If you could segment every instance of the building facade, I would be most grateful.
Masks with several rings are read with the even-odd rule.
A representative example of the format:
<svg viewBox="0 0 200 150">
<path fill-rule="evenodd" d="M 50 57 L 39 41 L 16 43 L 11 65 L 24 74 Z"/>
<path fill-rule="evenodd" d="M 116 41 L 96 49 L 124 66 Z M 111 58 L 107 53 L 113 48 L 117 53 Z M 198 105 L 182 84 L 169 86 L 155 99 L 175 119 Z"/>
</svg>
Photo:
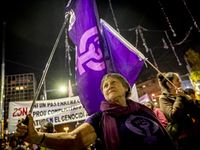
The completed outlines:
<svg viewBox="0 0 200 150">
<path fill-rule="evenodd" d="M 161 93 L 161 89 L 159 85 L 157 77 L 152 77 L 150 78 L 149 78 L 145 81 L 138 83 L 136 83 L 136 85 L 139 98 L 140 97 L 145 94 L 146 94 L 147 92 L 150 97 L 153 92 L 155 95 L 155 96 L 158 95 L 162 94 Z"/>
<path fill-rule="evenodd" d="M 27 74 L 6 75 L 5 78 L 5 91 L 4 96 L 5 94 L 4 101 L 4 128 L 7 128 L 8 121 L 9 103 L 9 102 L 18 101 L 26 101 L 33 100 L 36 88 L 36 81 L 35 77 L 33 73 L 29 73 Z"/>
<path fill-rule="evenodd" d="M 144 81 L 139 83 L 136 83 L 137 90 L 138 94 L 138 97 L 140 97 L 144 95 L 144 94 L 148 94 L 149 97 L 153 103 L 155 107 L 159 107 L 159 95 L 161 95 L 161 89 L 159 85 L 157 77 L 151 77 Z"/>
</svg>

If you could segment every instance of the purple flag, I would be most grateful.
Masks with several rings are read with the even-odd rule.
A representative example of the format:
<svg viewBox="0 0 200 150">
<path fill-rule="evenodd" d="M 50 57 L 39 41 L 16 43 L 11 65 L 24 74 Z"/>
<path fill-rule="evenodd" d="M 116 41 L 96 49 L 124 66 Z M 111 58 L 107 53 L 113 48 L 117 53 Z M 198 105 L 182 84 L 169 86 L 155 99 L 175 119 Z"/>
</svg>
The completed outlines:
<svg viewBox="0 0 200 150">
<path fill-rule="evenodd" d="M 82 104 L 90 116 L 92 113 L 100 111 L 100 107 L 101 101 L 105 100 L 103 95 L 101 92 L 100 87 L 101 81 L 103 77 L 106 73 L 106 68 L 105 63 L 103 58 L 102 49 L 100 45 L 101 36 L 99 30 L 99 19 L 96 6 L 95 0 L 74 0 L 69 2 L 66 8 L 67 12 L 69 12 L 71 17 L 70 16 L 69 29 L 69 36 L 76 46 L 77 50 L 76 57 L 77 58 L 76 63 L 76 82 L 77 86 L 76 88 Z"/>
<path fill-rule="evenodd" d="M 145 94 L 139 98 L 139 102 L 143 104 L 149 101 L 151 101 L 147 93 Z"/>
<path fill-rule="evenodd" d="M 105 39 L 102 39 L 99 29 L 99 19 L 96 6 L 95 0 L 74 0 L 69 2 L 66 8 L 67 12 L 70 13 L 69 30 L 69 36 L 76 46 L 77 51 L 76 70 L 76 82 L 77 86 L 76 88 L 82 104 L 85 108 L 89 115 L 100 111 L 100 106 L 101 102 L 105 99 L 100 89 L 101 80 L 106 73 L 114 72 L 122 74 L 126 78 L 132 87 L 144 63 L 144 56 L 110 26 L 106 22 L 102 21 L 103 35 Z"/>
<path fill-rule="evenodd" d="M 109 53 L 104 55 L 110 55 L 111 63 L 113 68 L 113 72 L 118 73 L 124 76 L 132 87 L 136 80 L 138 75 L 144 64 L 144 59 L 145 59 L 144 55 L 140 52 L 124 38 L 114 29 L 107 23 L 103 20 L 101 20 L 101 22 L 103 33 L 104 40 L 107 46 L 108 51 L 105 51 L 105 53 Z"/>
</svg>

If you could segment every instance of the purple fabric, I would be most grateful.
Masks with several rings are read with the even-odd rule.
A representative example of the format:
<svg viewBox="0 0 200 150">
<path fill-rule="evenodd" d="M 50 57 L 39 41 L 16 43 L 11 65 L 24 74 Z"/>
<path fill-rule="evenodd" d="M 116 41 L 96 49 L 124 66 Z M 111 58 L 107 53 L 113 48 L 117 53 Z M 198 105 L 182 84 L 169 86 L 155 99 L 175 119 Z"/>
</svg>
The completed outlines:
<svg viewBox="0 0 200 150">
<path fill-rule="evenodd" d="M 118 35 L 114 29 L 110 30 L 106 24 L 102 24 L 103 29 L 103 33 L 105 38 L 103 39 L 99 31 L 99 19 L 96 6 L 95 0 L 72 0 L 67 4 L 66 11 L 70 14 L 69 29 L 69 35 L 71 39 L 77 48 L 76 73 L 76 88 L 81 101 L 81 102 L 89 115 L 100 111 L 101 102 L 105 99 L 100 89 L 101 80 L 105 74 L 113 72 L 119 73 L 125 77 L 132 87 L 144 63 L 144 60 L 140 61 L 138 56 L 130 50 L 130 46 L 128 46 L 126 42 L 122 42 L 122 38 Z"/>
<path fill-rule="evenodd" d="M 103 42 L 101 40 L 101 36 L 99 33 L 99 22 L 96 4 L 94 0 L 74 0 L 67 5 L 66 9 L 70 14 L 69 31 L 69 35 L 71 39 L 77 47 L 76 76 L 77 91 L 80 98 L 81 102 L 89 115 L 100 111 L 100 105 L 102 100 L 104 100 L 104 97 L 100 89 L 101 80 L 106 73 L 106 67 L 104 61 L 102 51 L 102 47 L 99 45 Z"/>
<path fill-rule="evenodd" d="M 144 60 L 138 57 L 136 50 L 133 53 L 133 46 L 127 41 L 116 31 L 108 24 L 104 21 L 102 20 L 101 22 L 103 33 L 104 40 L 107 45 L 108 50 L 114 71 L 116 73 L 118 73 L 124 76 L 132 87 L 136 80 L 138 75 L 142 68 L 144 64 Z M 145 57 L 139 52 L 142 56 L 140 57 Z"/>
<path fill-rule="evenodd" d="M 145 94 L 139 98 L 139 102 L 143 104 L 146 102 L 151 101 L 148 95 L 149 94 Z"/>
<path fill-rule="evenodd" d="M 104 136 L 106 147 L 109 150 L 116 150 L 121 149 L 121 144 L 119 135 L 117 125 L 115 118 L 124 115 L 129 114 L 133 112 L 138 111 L 140 107 L 138 104 L 139 103 L 134 102 L 131 100 L 127 100 L 128 107 L 122 106 L 121 105 L 108 103 L 107 101 L 102 101 L 100 108 L 102 110 L 103 114 L 102 118 L 103 120 L 103 124 L 102 124 Z"/>
</svg>

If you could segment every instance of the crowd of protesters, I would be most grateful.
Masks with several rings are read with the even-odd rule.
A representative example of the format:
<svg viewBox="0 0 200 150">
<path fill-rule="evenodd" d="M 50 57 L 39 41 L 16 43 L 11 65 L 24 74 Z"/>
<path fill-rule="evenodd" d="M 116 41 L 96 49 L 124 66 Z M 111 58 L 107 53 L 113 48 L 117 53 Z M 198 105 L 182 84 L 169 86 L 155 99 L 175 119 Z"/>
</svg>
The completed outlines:
<svg viewBox="0 0 200 150">
<path fill-rule="evenodd" d="M 128 99 L 131 93 L 131 89 L 130 86 L 124 77 L 118 74 L 107 74 L 102 80 L 101 89 L 106 101 L 103 101 L 100 107 L 102 111 L 101 113 L 96 113 L 91 116 L 82 124 L 73 131 L 69 133 L 57 133 L 53 134 L 53 124 L 47 122 L 41 125 L 40 132 L 36 131 L 33 124 L 33 119 L 30 113 L 29 116 L 29 127 L 23 125 L 23 119 L 19 120 L 16 136 L 23 136 L 28 131 L 28 136 L 24 139 L 32 145 L 25 149 L 41 150 L 64 149 L 82 149 L 86 147 L 85 149 L 107 149 L 111 150 L 124 149 L 139 149 L 143 148 L 152 149 L 160 149 L 164 144 L 167 149 L 180 149 L 178 150 L 193 149 L 199 147 L 200 135 L 200 106 L 195 97 L 195 91 L 192 89 L 185 89 L 185 91 L 181 89 L 181 83 L 177 74 L 169 71 L 169 73 L 159 74 L 158 79 L 162 92 L 162 93 L 159 99 L 160 109 L 155 107 L 151 101 L 147 102 L 143 105 Z M 10 144 L 11 149 L 16 149 L 20 146 L 17 141 L 15 144 Z M 41 146 L 34 147 L 34 144 L 38 144 L 39 142 Z M 94 146 L 97 143 L 102 146 Z M 52 128 L 50 132 L 48 128 Z M 133 147 L 129 147 L 132 145 L 133 143 Z M 46 147 L 52 148 L 50 149 L 44 147 Z"/>
<path fill-rule="evenodd" d="M 2 139 L 0 140 L 1 146 L 1 150 L 30 150 L 30 146 L 27 142 L 21 141 L 17 138 L 19 137 L 12 136 L 9 141 L 5 140 L 6 139 Z"/>
</svg>

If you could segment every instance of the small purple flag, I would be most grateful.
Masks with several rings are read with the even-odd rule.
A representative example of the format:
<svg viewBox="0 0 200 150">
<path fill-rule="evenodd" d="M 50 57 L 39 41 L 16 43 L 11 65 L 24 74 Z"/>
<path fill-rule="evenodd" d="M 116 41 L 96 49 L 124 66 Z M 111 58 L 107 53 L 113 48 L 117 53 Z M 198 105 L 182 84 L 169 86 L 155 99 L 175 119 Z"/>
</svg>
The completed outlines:
<svg viewBox="0 0 200 150">
<path fill-rule="evenodd" d="M 149 101 L 151 101 L 147 93 L 145 94 L 139 98 L 139 102 L 143 104 Z"/>
<path fill-rule="evenodd" d="M 103 20 L 101 18 L 101 21 L 103 33 L 104 40 L 107 46 L 109 55 L 110 55 L 111 63 L 113 68 L 113 72 L 118 73 L 124 76 L 132 87 L 136 80 L 138 75 L 142 68 L 144 64 L 144 59 L 145 59 L 144 55 L 140 52 L 124 38 L 114 29 L 107 23 Z"/>
<path fill-rule="evenodd" d="M 100 111 L 100 107 L 101 101 L 105 100 L 105 99 L 100 89 L 101 80 L 106 73 L 106 68 L 105 63 L 103 57 L 102 48 L 100 45 L 101 36 L 99 30 L 99 19 L 96 6 L 95 0 L 73 0 L 68 3 L 66 10 L 70 14 L 69 31 L 69 35 L 71 39 L 77 47 L 76 58 L 77 58 L 76 63 L 76 82 L 77 86 L 76 88 L 81 101 L 81 102 L 89 115 Z"/>
</svg>

